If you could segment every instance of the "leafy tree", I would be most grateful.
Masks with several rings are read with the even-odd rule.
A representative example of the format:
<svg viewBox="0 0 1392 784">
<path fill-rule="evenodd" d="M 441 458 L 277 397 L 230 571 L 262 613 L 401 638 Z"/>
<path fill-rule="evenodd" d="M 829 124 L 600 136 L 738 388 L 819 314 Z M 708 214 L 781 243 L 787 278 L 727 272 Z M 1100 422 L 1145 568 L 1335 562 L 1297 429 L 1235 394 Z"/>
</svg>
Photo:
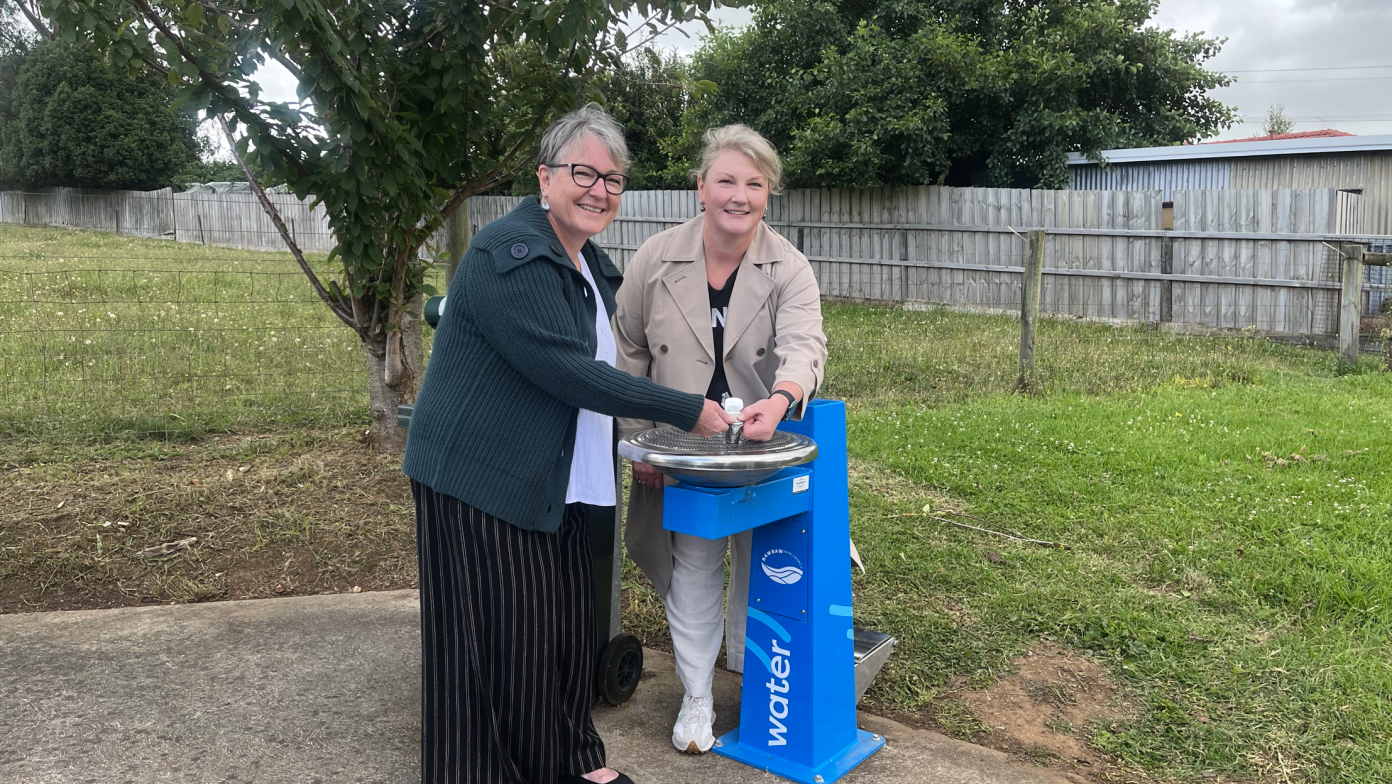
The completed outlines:
<svg viewBox="0 0 1392 784">
<path fill-rule="evenodd" d="M 1206 94 L 1230 80 L 1201 66 L 1218 52 L 1221 41 L 1146 27 L 1158 0 L 1015 0 L 1005 3 L 982 0 L 765 0 L 746 31 L 719 33 L 708 40 L 692 62 L 695 76 L 718 83 L 719 91 L 699 102 L 688 124 L 692 129 L 741 120 L 762 131 L 784 154 L 793 186 L 864 186 L 932 183 L 1060 186 L 1067 181 L 1066 152 L 1098 153 L 1106 148 L 1173 144 L 1210 135 L 1233 122 L 1233 111 Z M 682 155 L 692 156 L 695 139 L 689 132 Z"/>
<path fill-rule="evenodd" d="M 189 164 L 174 177 L 174 187 L 181 189 L 195 183 L 228 182 L 247 182 L 247 177 L 239 162 L 223 155 L 221 150 L 207 137 L 200 134 L 198 141 L 198 158 Z M 250 167 L 260 184 L 264 187 L 282 184 L 271 175 L 256 165 Z"/>
<path fill-rule="evenodd" d="M 1267 115 L 1263 123 L 1263 132 L 1269 136 L 1280 135 L 1290 133 L 1294 127 L 1294 122 L 1286 115 L 1283 104 L 1277 104 L 1270 107 Z"/>
<path fill-rule="evenodd" d="M 20 56 L 12 81 L 6 85 L 6 65 L 0 65 L 0 85 L 9 87 L 0 98 L 0 178 L 22 187 L 60 186 L 149 190 L 169 186 L 174 175 L 196 158 L 195 123 L 190 113 L 172 108 L 173 94 L 160 75 L 145 71 L 111 70 L 89 48 L 62 41 L 44 41 Z"/>
<path fill-rule="evenodd" d="M 707 80 L 699 82 L 691 78 L 689 59 L 671 51 L 665 52 L 646 47 L 615 61 L 601 76 L 602 103 L 624 128 L 631 159 L 629 175 L 631 190 L 682 189 L 691 187 L 690 166 L 683 154 L 688 146 L 685 138 L 684 115 L 696 99 L 715 90 L 715 85 Z M 538 183 L 534 177 L 522 176 L 490 193 L 519 196 L 539 193 Z"/>
<path fill-rule="evenodd" d="M 38 42 L 38 38 L 25 30 L 14 14 L 6 9 L 3 0 L 0 0 L 0 125 L 4 124 L 2 119 L 10 115 L 10 99 L 13 93 L 15 81 L 24 62 Z"/>
<path fill-rule="evenodd" d="M 694 100 L 715 91 L 715 85 L 708 81 L 698 82 L 692 78 L 688 60 L 673 52 L 664 53 L 647 48 L 617 62 L 607 74 L 603 90 L 607 108 L 624 127 L 632 162 L 630 174 L 633 189 L 685 189 L 691 186 L 689 167 L 682 156 L 683 116 Z"/>
<path fill-rule="evenodd" d="M 630 11 L 642 14 L 655 25 L 696 18 L 711 7 L 712 0 L 594 0 L 562 3 L 539 0 L 196 0 L 43 0 L 62 35 L 88 37 L 116 62 L 163 68 L 184 99 L 208 118 L 223 118 L 241 159 L 283 180 L 295 195 L 315 198 L 324 208 L 338 244 L 330 255 L 341 264 L 341 279 L 323 282 L 313 272 L 254 176 L 247 176 L 321 300 L 364 341 L 369 369 L 371 440 L 376 449 L 401 449 L 405 438 L 394 425 L 395 405 L 415 399 L 420 361 L 410 308 L 418 293 L 431 293 L 424 280 L 428 265 L 417 252 L 467 197 L 497 186 L 530 166 L 529 154 L 549 120 L 595 93 L 594 74 L 618 58 L 630 44 L 618 24 Z M 253 75 L 271 58 L 286 66 L 299 81 L 298 103 L 272 103 L 261 96 Z"/>
<path fill-rule="evenodd" d="M 215 182 L 245 182 L 246 178 L 238 164 L 234 161 L 230 161 L 211 159 L 201 159 L 190 164 L 177 174 L 174 179 L 176 187 L 183 188 L 191 184 Z"/>
</svg>

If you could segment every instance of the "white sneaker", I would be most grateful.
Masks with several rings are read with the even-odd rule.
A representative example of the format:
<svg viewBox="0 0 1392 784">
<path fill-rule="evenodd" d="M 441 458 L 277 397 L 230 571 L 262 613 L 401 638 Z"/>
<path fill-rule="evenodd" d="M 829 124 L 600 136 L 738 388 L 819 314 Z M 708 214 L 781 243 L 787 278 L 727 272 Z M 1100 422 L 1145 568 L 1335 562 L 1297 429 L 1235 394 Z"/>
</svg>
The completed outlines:
<svg viewBox="0 0 1392 784">
<path fill-rule="evenodd" d="M 715 741 L 712 731 L 712 725 L 715 718 L 713 707 L 713 697 L 693 697 L 687 694 L 683 699 L 682 707 L 673 729 L 672 742 L 677 751 L 695 754 L 710 751 Z"/>
</svg>

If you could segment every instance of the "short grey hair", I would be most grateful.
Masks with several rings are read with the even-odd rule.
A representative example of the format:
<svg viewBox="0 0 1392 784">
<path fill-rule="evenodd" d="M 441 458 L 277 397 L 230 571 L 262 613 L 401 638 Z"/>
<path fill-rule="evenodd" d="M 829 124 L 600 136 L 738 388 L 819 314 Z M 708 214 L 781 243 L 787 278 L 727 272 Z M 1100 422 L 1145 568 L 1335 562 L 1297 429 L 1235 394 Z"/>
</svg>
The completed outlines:
<svg viewBox="0 0 1392 784">
<path fill-rule="evenodd" d="M 630 159 L 622 127 L 598 104 L 592 102 L 555 120 L 546 130 L 539 145 L 538 160 L 540 165 L 553 166 L 564 163 L 561 158 L 573 144 L 586 137 L 591 137 L 600 142 L 613 160 L 626 173 L 629 167 Z"/>
</svg>

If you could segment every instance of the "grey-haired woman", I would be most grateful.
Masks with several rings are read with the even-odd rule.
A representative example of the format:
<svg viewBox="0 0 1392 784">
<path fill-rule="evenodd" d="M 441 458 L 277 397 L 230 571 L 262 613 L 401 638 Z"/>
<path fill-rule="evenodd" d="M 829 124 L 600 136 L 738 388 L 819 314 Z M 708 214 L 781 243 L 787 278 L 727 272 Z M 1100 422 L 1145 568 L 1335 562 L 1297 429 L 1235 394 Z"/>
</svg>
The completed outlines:
<svg viewBox="0 0 1392 784">
<path fill-rule="evenodd" d="M 412 481 L 417 513 L 423 654 L 422 782 L 534 784 L 605 784 L 630 780 L 605 765 L 604 747 L 591 720 L 597 635 L 586 505 L 616 505 L 612 416 L 660 420 L 705 436 L 724 431 L 731 420 L 714 402 L 617 371 L 610 319 L 621 275 L 590 238 L 613 222 L 625 186 L 628 157 L 621 130 L 599 106 L 590 104 L 557 120 L 544 135 L 539 152 L 540 199 L 531 198 L 478 233 L 449 286 L 449 306 L 436 331 L 432 356 L 415 408 L 403 468 Z"/>
</svg>

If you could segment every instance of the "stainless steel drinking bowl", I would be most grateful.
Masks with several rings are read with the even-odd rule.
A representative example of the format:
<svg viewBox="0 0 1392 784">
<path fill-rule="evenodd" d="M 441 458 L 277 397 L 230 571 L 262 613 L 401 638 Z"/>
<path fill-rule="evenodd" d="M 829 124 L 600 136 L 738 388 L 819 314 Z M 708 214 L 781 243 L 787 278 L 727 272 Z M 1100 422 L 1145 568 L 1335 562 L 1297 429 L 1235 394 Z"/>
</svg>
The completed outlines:
<svg viewBox="0 0 1392 784">
<path fill-rule="evenodd" d="M 669 426 L 635 433 L 620 440 L 618 450 L 623 457 L 651 465 L 663 473 L 691 485 L 711 487 L 738 487 L 759 483 L 783 468 L 811 462 L 817 455 L 817 445 L 805 436 L 778 431 L 767 441 L 755 441 L 744 438 L 727 438 L 724 434 L 705 439 Z"/>
</svg>

